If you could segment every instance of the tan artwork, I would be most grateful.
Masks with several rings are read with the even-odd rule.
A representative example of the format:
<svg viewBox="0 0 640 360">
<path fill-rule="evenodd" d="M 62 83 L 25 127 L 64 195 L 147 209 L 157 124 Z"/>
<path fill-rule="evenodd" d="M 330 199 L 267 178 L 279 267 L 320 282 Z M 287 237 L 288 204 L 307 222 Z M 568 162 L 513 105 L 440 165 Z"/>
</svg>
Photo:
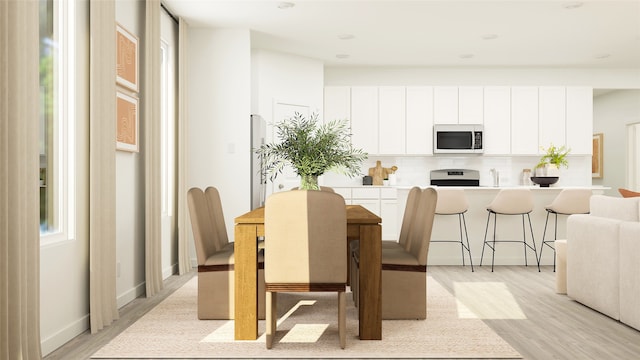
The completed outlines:
<svg viewBox="0 0 640 360">
<path fill-rule="evenodd" d="M 137 92 L 138 90 L 138 39 L 132 34 L 122 27 L 121 25 L 117 24 L 116 29 L 116 76 L 117 83 Z"/>
<path fill-rule="evenodd" d="M 603 178 L 603 133 L 598 133 L 593 135 L 592 146 L 593 146 L 592 153 L 592 178 Z"/>
<path fill-rule="evenodd" d="M 125 151 L 138 152 L 138 100 L 135 98 L 120 92 L 117 92 L 116 106 L 117 124 L 117 138 L 116 149 Z"/>
</svg>

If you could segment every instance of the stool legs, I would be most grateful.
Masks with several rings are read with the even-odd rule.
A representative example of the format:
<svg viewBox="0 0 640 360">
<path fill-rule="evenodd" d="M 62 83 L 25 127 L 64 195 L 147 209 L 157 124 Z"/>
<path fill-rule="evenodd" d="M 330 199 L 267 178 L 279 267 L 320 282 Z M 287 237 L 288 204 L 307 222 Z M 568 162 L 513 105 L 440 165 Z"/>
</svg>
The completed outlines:
<svg viewBox="0 0 640 360">
<path fill-rule="evenodd" d="M 541 263 L 542 252 L 545 245 L 554 250 L 554 256 L 553 271 L 556 272 L 556 250 L 554 246 L 550 245 L 551 243 L 555 243 L 555 240 L 557 240 L 557 226 L 558 220 L 557 222 L 558 213 L 556 212 L 547 210 L 547 212 L 543 234 L 543 239 L 541 245 L 541 251 L 539 255 L 538 263 Z M 549 215 L 552 213 L 555 215 L 554 224 L 554 240 L 546 240 L 546 234 Z"/>
<path fill-rule="evenodd" d="M 495 252 L 495 246 L 496 242 L 514 242 L 523 243 L 524 250 L 525 266 L 528 266 L 527 255 L 527 247 L 533 250 L 539 271 L 540 269 L 537 251 L 535 245 L 534 235 L 529 213 L 523 214 L 517 214 L 522 216 L 523 240 L 496 240 L 497 213 L 489 210 L 486 226 L 482 253 L 481 258 L 480 267 L 482 265 L 485 246 L 488 246 L 492 251 L 492 260 L 491 271 L 493 272 L 494 268 Z M 493 235 L 493 239 L 488 241 L 487 238 L 489 223 L 491 218 L 491 214 L 494 214 Z M 525 214 L 528 219 L 532 242 L 532 245 L 527 244 L 526 233 Z M 501 215 L 507 215 L 506 213 Z"/>
<path fill-rule="evenodd" d="M 465 267 L 465 250 L 467 251 L 472 272 L 474 271 L 469 241 L 464 213 L 459 213 L 455 214 L 437 214 L 440 215 L 458 215 L 459 225 L 460 241 L 452 240 L 436 240 L 432 239 L 430 243 L 443 242 L 455 243 L 459 242 L 461 246 L 462 264 Z M 466 238 L 466 244 L 464 243 Z"/>
</svg>

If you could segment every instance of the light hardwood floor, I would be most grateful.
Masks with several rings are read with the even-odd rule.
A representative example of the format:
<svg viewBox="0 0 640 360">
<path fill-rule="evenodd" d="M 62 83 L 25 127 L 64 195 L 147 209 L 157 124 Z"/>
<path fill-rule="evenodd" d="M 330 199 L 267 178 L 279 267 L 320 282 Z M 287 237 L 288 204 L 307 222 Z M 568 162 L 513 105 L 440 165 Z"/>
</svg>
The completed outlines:
<svg viewBox="0 0 640 360">
<path fill-rule="evenodd" d="M 475 267 L 475 272 L 471 272 L 469 266 L 428 266 L 428 273 L 453 294 L 456 283 L 483 282 L 502 283 L 512 295 L 525 316 L 521 319 L 485 319 L 485 323 L 509 343 L 527 359 L 640 359 L 640 332 L 586 307 L 570 299 L 565 295 L 555 294 L 555 274 L 550 266 L 542 266 L 542 272 L 538 272 L 536 266 L 497 266 L 492 274 L 489 266 Z M 195 275 L 195 271 L 183 276 L 173 276 L 166 280 L 164 290 L 156 297 L 149 299 L 137 299 L 120 310 L 120 319 L 113 324 L 97 334 L 84 333 L 49 355 L 44 359 L 86 359 Z M 477 301 L 491 307 L 491 299 L 478 297 Z"/>
</svg>

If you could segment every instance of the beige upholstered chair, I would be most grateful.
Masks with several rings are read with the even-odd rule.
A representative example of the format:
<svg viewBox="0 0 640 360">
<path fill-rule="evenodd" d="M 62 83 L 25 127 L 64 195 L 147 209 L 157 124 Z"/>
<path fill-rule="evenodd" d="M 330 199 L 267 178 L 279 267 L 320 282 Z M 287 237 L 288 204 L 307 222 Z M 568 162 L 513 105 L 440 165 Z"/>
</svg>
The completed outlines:
<svg viewBox="0 0 640 360">
<path fill-rule="evenodd" d="M 493 272 L 494 268 L 495 250 L 495 244 L 499 242 L 507 243 L 512 242 L 519 243 L 523 243 L 524 247 L 525 266 L 527 266 L 527 248 L 533 249 L 537 265 L 540 271 L 530 215 L 533 209 L 533 197 L 530 190 L 525 188 L 513 188 L 511 189 L 504 189 L 500 190 L 494 199 L 487 207 L 488 215 L 485 232 L 483 248 L 481 258 L 480 267 L 482 265 L 485 246 L 488 246 L 492 251 L 492 262 L 491 271 Z M 496 240 L 497 215 L 520 215 L 522 219 L 523 240 Z M 525 218 L 525 214 L 528 220 L 532 242 L 530 246 L 526 241 Z M 493 239 L 488 241 L 487 236 L 490 221 L 492 214 L 494 218 L 493 225 Z"/>
<path fill-rule="evenodd" d="M 210 187 L 205 194 L 200 188 L 191 188 L 188 192 L 188 204 L 195 244 L 198 267 L 198 319 L 234 319 L 234 254 L 233 243 L 229 243 L 222 211 L 222 207 L 217 189 Z M 262 269 L 258 272 L 259 299 L 259 317 L 264 319 L 264 273 Z M 259 255 L 259 261 L 263 262 L 263 258 Z"/>
<path fill-rule="evenodd" d="M 340 345 L 344 349 L 346 341 L 346 306 L 345 295 L 347 276 L 347 261 L 346 246 L 347 226 L 346 209 L 343 197 L 337 194 L 325 191 L 314 191 L 301 190 L 276 193 L 267 198 L 265 208 L 265 265 L 266 313 L 266 347 L 271 348 L 276 334 L 277 308 L 277 292 L 299 292 L 334 291 L 338 293 L 338 322 Z"/>
<path fill-rule="evenodd" d="M 554 250 L 554 271 L 556 270 L 555 241 L 557 238 L 557 233 L 558 215 L 586 214 L 590 212 L 590 200 L 592 193 L 592 189 L 582 188 L 568 188 L 562 190 L 554 199 L 551 204 L 545 207 L 547 212 L 540 251 L 538 261 L 540 263 L 545 245 Z M 555 215 L 554 222 L 554 236 L 553 240 L 546 240 L 546 232 L 550 214 Z"/>
<path fill-rule="evenodd" d="M 382 249 L 382 319 L 425 319 L 427 311 L 426 267 L 437 198 L 437 193 L 432 187 L 421 191 L 413 217 L 409 219 L 408 240 L 408 250 L 400 247 Z"/>
<path fill-rule="evenodd" d="M 411 224 L 411 219 L 414 217 L 422 190 L 417 186 L 409 189 L 399 236 L 398 240 L 382 240 L 382 248 L 395 249 L 399 248 L 409 251 L 409 232 Z M 357 267 L 358 267 L 357 263 L 359 259 L 359 240 L 354 240 L 350 242 L 349 262 L 350 260 L 349 272 L 349 282 L 351 289 L 354 303 L 358 306 L 359 289 Z"/>
<path fill-rule="evenodd" d="M 461 247 L 462 263 L 465 267 L 465 250 L 467 251 L 472 272 L 474 271 L 468 236 L 466 224 L 465 213 L 467 212 L 469 205 L 464 189 L 454 188 L 437 188 L 438 198 L 435 213 L 442 216 L 449 215 L 457 215 L 458 219 L 460 236 L 459 240 L 432 239 L 431 242 L 447 242 L 460 243 Z"/>
</svg>

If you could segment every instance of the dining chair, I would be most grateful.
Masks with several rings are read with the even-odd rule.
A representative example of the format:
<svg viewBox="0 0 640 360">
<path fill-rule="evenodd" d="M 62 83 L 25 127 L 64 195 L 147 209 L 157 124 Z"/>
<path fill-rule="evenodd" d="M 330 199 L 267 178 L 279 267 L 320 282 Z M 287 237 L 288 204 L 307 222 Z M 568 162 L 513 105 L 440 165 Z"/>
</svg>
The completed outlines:
<svg viewBox="0 0 640 360">
<path fill-rule="evenodd" d="M 408 193 L 398 240 L 382 240 L 382 249 L 388 248 L 391 249 L 399 248 L 400 249 L 409 250 L 409 232 L 412 218 L 414 217 L 422 190 L 416 186 L 410 189 Z M 357 270 L 359 259 L 359 240 L 354 240 L 350 242 L 349 261 L 350 261 L 349 272 L 349 282 L 351 289 L 354 303 L 358 306 L 359 292 L 358 274 Z"/>
<path fill-rule="evenodd" d="M 275 193 L 267 198 L 265 206 L 265 278 L 266 300 L 266 348 L 271 349 L 276 334 L 277 310 L 277 292 L 307 292 L 326 291 L 338 293 L 338 326 L 341 349 L 346 345 L 346 306 L 345 295 L 347 276 L 347 255 L 345 251 L 347 231 L 346 208 L 343 197 L 338 194 L 324 191 L 301 190 Z"/>
<path fill-rule="evenodd" d="M 195 187 L 188 190 L 187 198 L 192 229 L 194 238 L 198 269 L 198 307 L 198 318 L 202 320 L 209 319 L 234 319 L 234 295 L 235 291 L 234 272 L 234 246 L 228 240 L 220 198 L 218 190 L 213 187 L 208 188 L 206 192 L 199 188 Z M 264 307 L 264 269 L 259 269 L 258 276 L 259 296 L 258 301 L 258 317 L 264 319 L 265 314 Z M 258 256 L 259 261 L 262 265 L 264 261 L 262 254 Z"/>
<path fill-rule="evenodd" d="M 403 219 L 403 228 L 405 221 L 408 221 L 408 248 L 396 247 L 382 248 L 382 272 L 381 276 L 382 298 L 382 320 L 399 319 L 425 319 L 427 312 L 427 290 L 426 286 L 427 260 L 437 200 L 437 191 L 431 187 L 421 191 L 417 203 L 413 216 Z M 357 271 L 361 271 L 358 266 Z"/>
</svg>

